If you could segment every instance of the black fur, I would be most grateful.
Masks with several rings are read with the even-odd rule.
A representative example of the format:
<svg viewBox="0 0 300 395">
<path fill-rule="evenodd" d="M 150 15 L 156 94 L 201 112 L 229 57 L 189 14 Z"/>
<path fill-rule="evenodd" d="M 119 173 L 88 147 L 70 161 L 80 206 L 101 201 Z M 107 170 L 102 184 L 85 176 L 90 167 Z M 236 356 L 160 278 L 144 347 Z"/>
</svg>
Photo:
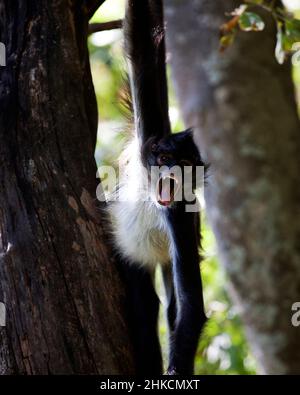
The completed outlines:
<svg viewBox="0 0 300 395">
<path fill-rule="evenodd" d="M 133 346 L 134 358 L 137 375 L 159 375 L 162 371 L 162 360 L 157 330 L 157 322 L 159 307 L 159 300 L 154 289 L 152 276 L 147 269 L 139 266 L 134 263 L 123 262 L 120 266 L 120 272 L 126 287 L 126 293 L 128 306 L 128 318 L 130 325 L 130 333 Z"/>
<path fill-rule="evenodd" d="M 124 25 L 125 31 L 125 47 L 131 66 L 131 86 L 135 119 L 135 129 L 140 141 L 142 164 L 150 171 L 151 167 L 163 164 L 170 168 L 175 165 L 184 166 L 188 160 L 194 171 L 197 166 L 204 166 L 203 162 L 190 130 L 171 135 L 168 113 L 168 99 L 165 60 L 164 25 L 163 25 L 162 0 L 128 0 Z M 171 241 L 172 261 L 170 267 L 163 268 L 163 277 L 168 300 L 167 315 L 170 337 L 169 374 L 193 374 L 194 359 L 200 333 L 206 320 L 203 303 L 202 286 L 199 266 L 200 258 L 199 254 L 200 242 L 200 219 L 198 213 L 185 211 L 186 201 L 174 203 L 160 211 L 166 221 Z M 127 293 L 130 313 L 131 331 L 138 373 L 143 375 L 158 374 L 162 372 L 162 365 L 157 330 L 158 300 L 153 287 L 151 274 L 148 269 L 140 266 L 137 261 L 130 264 L 124 263 L 121 270 L 127 287 Z"/>
<path fill-rule="evenodd" d="M 174 207 L 167 209 L 166 214 L 167 219 L 172 235 L 173 250 L 172 263 L 173 278 L 175 286 L 176 296 L 176 308 L 177 314 L 175 328 L 171 331 L 169 365 L 168 372 L 172 374 L 192 374 L 194 367 L 194 359 L 198 343 L 199 335 L 206 321 L 203 302 L 203 297 L 201 277 L 199 266 L 200 257 L 199 255 L 200 241 L 199 228 L 200 226 L 198 213 L 190 212 L 185 212 L 185 202 L 178 202 Z"/>
<path fill-rule="evenodd" d="M 139 135 L 143 141 L 152 136 L 161 137 L 170 134 L 170 124 L 168 114 L 168 98 L 165 59 L 165 47 L 162 0 L 127 0 L 126 15 L 124 22 L 125 46 L 125 50 L 131 64 L 130 78 L 134 110 L 135 112 L 135 125 L 138 130 Z"/>
</svg>

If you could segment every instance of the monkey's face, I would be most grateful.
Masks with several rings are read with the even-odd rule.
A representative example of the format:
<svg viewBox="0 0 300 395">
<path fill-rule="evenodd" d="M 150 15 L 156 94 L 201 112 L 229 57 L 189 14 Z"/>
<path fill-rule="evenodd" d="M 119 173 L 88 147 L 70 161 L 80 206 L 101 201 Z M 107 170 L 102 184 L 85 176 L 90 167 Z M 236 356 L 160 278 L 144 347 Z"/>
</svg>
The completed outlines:
<svg viewBox="0 0 300 395">
<path fill-rule="evenodd" d="M 145 145 L 142 152 L 143 162 L 148 171 L 149 177 L 153 186 L 152 190 L 156 200 L 159 204 L 165 207 L 172 205 L 175 201 L 185 200 L 187 193 L 192 193 L 197 186 L 197 178 L 202 174 L 205 166 L 202 160 L 198 149 L 193 141 L 192 132 L 189 130 L 177 134 L 171 135 L 160 140 L 150 139 Z M 202 172 L 197 171 L 197 167 L 202 169 Z"/>
</svg>

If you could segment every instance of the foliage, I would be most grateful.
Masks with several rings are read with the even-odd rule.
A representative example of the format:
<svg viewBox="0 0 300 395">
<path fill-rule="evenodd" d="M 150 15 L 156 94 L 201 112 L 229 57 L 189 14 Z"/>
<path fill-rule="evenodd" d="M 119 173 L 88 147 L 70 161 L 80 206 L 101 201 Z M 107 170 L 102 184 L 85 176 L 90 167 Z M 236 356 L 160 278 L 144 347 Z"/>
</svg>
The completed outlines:
<svg viewBox="0 0 300 395">
<path fill-rule="evenodd" d="M 276 24 L 277 30 L 277 41 L 275 51 L 276 60 L 281 64 L 283 63 L 289 54 L 299 50 L 300 34 L 300 20 L 296 19 L 294 15 L 286 10 L 283 6 L 277 6 L 278 1 L 270 0 L 246 0 L 239 7 L 230 13 L 231 19 L 226 23 L 221 26 L 221 40 L 220 38 L 221 51 L 223 51 L 233 43 L 234 39 L 239 31 L 262 31 L 265 27 L 265 23 L 262 18 L 257 12 L 261 9 L 267 11 L 273 18 Z M 256 12 L 251 11 L 253 8 L 258 11 Z"/>
<path fill-rule="evenodd" d="M 228 292 L 226 275 L 217 258 L 215 238 L 205 219 L 202 228 L 205 261 L 201 263 L 201 270 L 204 286 L 204 292 L 206 309 L 209 320 L 200 343 L 196 359 L 196 373 L 201 374 L 255 374 L 255 362 L 249 350 L 241 321 L 239 317 L 237 308 L 233 305 Z"/>
</svg>

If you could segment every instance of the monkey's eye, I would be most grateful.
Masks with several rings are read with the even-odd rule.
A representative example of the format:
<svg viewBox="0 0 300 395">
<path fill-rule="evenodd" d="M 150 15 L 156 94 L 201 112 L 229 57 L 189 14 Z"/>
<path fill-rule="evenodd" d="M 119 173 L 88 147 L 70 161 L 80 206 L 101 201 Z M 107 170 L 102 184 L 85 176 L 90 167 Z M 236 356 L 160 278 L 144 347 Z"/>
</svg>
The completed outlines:
<svg viewBox="0 0 300 395">
<path fill-rule="evenodd" d="M 172 155 L 170 154 L 160 154 L 157 158 L 157 162 L 160 166 L 165 165 L 168 161 L 172 159 Z"/>
<path fill-rule="evenodd" d="M 180 163 L 181 166 L 193 166 L 193 163 L 189 160 L 183 159 L 185 160 L 181 160 Z"/>
</svg>

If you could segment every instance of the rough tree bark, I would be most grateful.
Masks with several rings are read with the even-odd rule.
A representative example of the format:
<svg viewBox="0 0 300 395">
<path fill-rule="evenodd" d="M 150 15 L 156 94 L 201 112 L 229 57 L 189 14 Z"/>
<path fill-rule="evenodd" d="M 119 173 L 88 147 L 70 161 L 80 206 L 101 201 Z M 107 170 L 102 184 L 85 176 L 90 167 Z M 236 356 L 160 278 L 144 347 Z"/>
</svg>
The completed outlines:
<svg viewBox="0 0 300 395">
<path fill-rule="evenodd" d="M 97 125 L 97 108 L 91 78 L 86 41 L 88 18 L 103 1 L 52 1 L 0 0 L 0 40 L 7 45 L 7 66 L 0 69 L 0 301 L 6 303 L 6 327 L 0 327 L 0 374 L 113 374 L 133 372 L 130 349 L 122 310 L 123 298 L 122 288 L 110 255 L 104 218 L 96 206 L 95 192 L 97 184 L 94 154 Z"/>
<path fill-rule="evenodd" d="M 202 153 L 211 164 L 211 168 L 206 198 L 209 215 L 217 240 L 221 259 L 225 266 L 232 284 L 234 299 L 241 307 L 241 315 L 245 323 L 249 339 L 263 373 L 300 373 L 300 342 L 299 329 L 291 326 L 291 304 L 300 299 L 300 181 L 300 131 L 289 64 L 282 67 L 275 62 L 274 51 L 276 34 L 271 20 L 264 14 L 269 26 L 263 33 L 244 33 L 239 35 L 234 45 L 223 54 L 218 53 L 219 28 L 225 19 L 224 12 L 233 10 L 241 2 L 230 0 L 165 0 L 167 27 L 167 45 L 176 89 L 186 124 L 195 128 L 195 136 Z"/>
</svg>

